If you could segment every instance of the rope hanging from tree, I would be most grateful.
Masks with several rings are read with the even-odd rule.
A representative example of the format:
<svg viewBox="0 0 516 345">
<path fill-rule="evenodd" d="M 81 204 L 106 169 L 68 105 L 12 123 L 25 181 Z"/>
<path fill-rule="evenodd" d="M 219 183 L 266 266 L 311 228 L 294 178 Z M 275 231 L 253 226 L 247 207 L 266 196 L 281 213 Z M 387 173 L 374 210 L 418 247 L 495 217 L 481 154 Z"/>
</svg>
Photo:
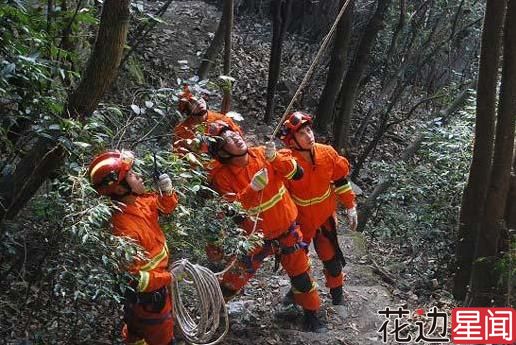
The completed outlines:
<svg viewBox="0 0 516 345">
<path fill-rule="evenodd" d="M 347 0 L 342 7 L 331 28 L 327 35 L 325 37 L 312 63 L 295 93 L 276 127 L 275 128 L 272 134 L 272 138 L 274 138 L 281 127 L 292 107 L 297 98 L 308 82 L 313 73 L 316 65 L 319 61 L 324 52 L 327 48 L 333 36 L 337 26 L 347 7 L 351 0 Z"/>
</svg>

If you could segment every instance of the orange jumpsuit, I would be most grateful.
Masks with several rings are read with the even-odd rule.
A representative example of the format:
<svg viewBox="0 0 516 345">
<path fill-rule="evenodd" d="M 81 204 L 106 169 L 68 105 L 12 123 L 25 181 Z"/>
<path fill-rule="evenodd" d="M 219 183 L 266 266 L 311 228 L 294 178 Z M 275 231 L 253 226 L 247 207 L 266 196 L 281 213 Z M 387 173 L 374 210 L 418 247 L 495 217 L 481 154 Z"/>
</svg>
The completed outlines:
<svg viewBox="0 0 516 345">
<path fill-rule="evenodd" d="M 129 292 L 124 306 L 124 319 L 125 323 L 123 331 L 124 341 L 128 344 L 137 344 L 160 345 L 171 344 L 174 338 L 173 329 L 172 303 L 168 287 L 171 281 L 171 275 L 168 270 L 169 252 L 164 234 L 161 229 L 158 222 L 158 211 L 167 214 L 171 213 L 178 203 L 176 194 L 159 196 L 153 193 L 137 196 L 135 202 L 122 207 L 122 211 L 113 215 L 112 219 L 113 231 L 116 236 L 122 236 L 131 238 L 146 251 L 148 260 L 136 260 L 129 269 L 130 273 L 138 278 L 137 293 Z"/>
<path fill-rule="evenodd" d="M 194 139 L 198 130 L 204 132 L 207 128 L 207 124 L 220 120 L 226 122 L 231 128 L 231 130 L 236 132 L 242 135 L 242 131 L 238 125 L 234 123 L 232 119 L 222 114 L 208 110 L 206 119 L 200 123 L 197 123 L 193 120 L 196 118 L 192 115 L 187 118 L 176 126 L 174 129 L 174 149 L 183 148 L 189 149 L 186 144 L 186 140 L 190 139 Z"/>
<path fill-rule="evenodd" d="M 355 197 L 350 184 L 346 179 L 350 170 L 350 166 L 346 158 L 342 157 L 330 146 L 316 143 L 311 154 L 313 163 L 306 160 L 299 151 L 294 150 L 292 154 L 304 170 L 304 178 L 298 181 L 289 181 L 287 187 L 298 210 L 298 216 L 297 220 L 301 228 L 304 240 L 308 243 L 314 239 L 314 246 L 319 257 L 323 262 L 325 269 L 326 286 L 331 289 L 342 286 L 343 282 L 342 264 L 336 256 L 337 252 L 335 247 L 337 223 L 336 215 L 337 199 L 347 208 L 355 207 Z"/>
<path fill-rule="evenodd" d="M 320 306 L 320 301 L 316 286 L 309 273 L 310 268 L 307 253 L 303 248 L 307 246 L 302 242 L 302 235 L 298 226 L 295 222 L 297 215 L 297 209 L 285 187 L 284 183 L 285 179 L 292 179 L 298 172 L 297 163 L 288 152 L 278 153 L 272 163 L 266 160 L 263 147 L 254 147 L 249 149 L 249 160 L 247 165 L 243 167 L 216 162 L 210 174 L 213 187 L 222 195 L 228 199 L 228 192 L 252 215 L 258 215 L 260 219 L 257 228 L 262 230 L 265 240 L 263 247 L 257 248 L 249 255 L 236 263 L 231 270 L 223 276 L 221 286 L 228 297 L 232 296 L 241 289 L 261 265 L 265 257 L 272 254 L 279 254 L 281 264 L 291 279 L 295 302 L 307 310 L 318 310 Z M 256 192 L 249 185 L 255 173 L 265 167 L 268 171 L 269 182 L 262 191 Z"/>
</svg>

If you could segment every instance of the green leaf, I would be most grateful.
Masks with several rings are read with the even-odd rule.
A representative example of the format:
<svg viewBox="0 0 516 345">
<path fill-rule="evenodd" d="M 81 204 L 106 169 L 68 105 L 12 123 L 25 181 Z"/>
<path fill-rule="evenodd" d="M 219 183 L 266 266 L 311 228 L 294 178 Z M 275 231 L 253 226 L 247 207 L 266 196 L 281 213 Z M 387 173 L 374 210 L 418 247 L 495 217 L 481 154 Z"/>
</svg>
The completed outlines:
<svg viewBox="0 0 516 345">
<path fill-rule="evenodd" d="M 85 148 L 91 147 L 91 144 L 75 141 L 77 142 L 73 142 L 73 144 L 79 147 L 84 149 Z"/>
</svg>

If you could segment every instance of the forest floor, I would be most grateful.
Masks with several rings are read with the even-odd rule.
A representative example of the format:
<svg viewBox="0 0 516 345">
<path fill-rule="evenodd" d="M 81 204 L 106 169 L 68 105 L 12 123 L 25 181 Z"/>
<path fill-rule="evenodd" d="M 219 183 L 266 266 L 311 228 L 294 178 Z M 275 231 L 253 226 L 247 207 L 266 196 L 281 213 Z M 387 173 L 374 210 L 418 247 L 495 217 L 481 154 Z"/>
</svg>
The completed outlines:
<svg viewBox="0 0 516 345">
<path fill-rule="evenodd" d="M 382 344 L 380 328 L 387 318 L 377 312 L 386 308 L 396 309 L 400 307 L 410 310 L 410 315 L 403 320 L 410 323 L 417 319 L 429 325 L 430 319 L 416 314 L 416 310 L 428 310 L 432 305 L 447 311 L 454 302 L 444 290 L 438 291 L 432 297 L 420 300 L 410 287 L 400 291 L 402 277 L 389 275 L 375 263 L 385 260 L 373 259 L 386 255 L 386 250 L 381 243 L 372 243 L 364 234 L 345 232 L 345 221 L 341 221 L 339 240 L 348 263 L 344 270 L 348 276 L 345 284 L 346 306 L 333 306 L 324 282 L 321 264 L 311 249 L 313 274 L 318 283 L 322 301 L 321 316 L 328 326 L 328 332 L 321 334 L 310 333 L 301 331 L 301 316 L 289 318 L 276 316 L 282 308 L 281 300 L 289 288 L 289 278 L 281 272 L 273 273 L 273 260 L 269 259 L 240 295 L 229 303 L 231 329 L 222 344 Z M 178 87 L 178 78 L 184 80 L 192 77 L 216 29 L 220 13 L 216 8 L 201 1 L 173 1 L 164 18 L 165 23 L 158 26 L 135 54 L 145 79 L 138 81 L 126 70 L 120 77 L 111 96 L 121 103 L 131 102 L 140 88 Z M 236 25 L 233 40 L 233 74 L 238 80 L 234 89 L 233 110 L 244 115 L 242 125 L 248 141 L 260 143 L 273 128 L 262 123 L 258 116 L 263 116 L 269 57 L 270 26 L 259 21 L 245 20 L 247 27 Z M 291 42 L 286 42 L 286 54 L 299 57 L 298 63 L 284 67 L 283 74 L 296 75 L 295 79 L 299 81 L 303 75 L 302 70 L 309 61 L 301 52 L 317 49 L 304 43 L 297 47 L 290 47 Z M 292 94 L 297 86 L 294 82 L 280 82 L 278 102 L 285 104 L 290 100 L 285 96 Z M 315 101 L 312 91 L 300 101 L 305 107 Z M 208 103 L 214 108 L 221 102 L 215 95 Z M 211 71 L 211 77 L 221 74 L 219 65 Z M 413 325 L 402 332 L 415 332 Z M 145 4 L 156 8 L 160 3 Z M 395 343 L 391 333 L 388 342 Z M 390 285 L 383 281 L 391 279 Z M 188 63 L 178 63 L 185 59 Z"/>
</svg>

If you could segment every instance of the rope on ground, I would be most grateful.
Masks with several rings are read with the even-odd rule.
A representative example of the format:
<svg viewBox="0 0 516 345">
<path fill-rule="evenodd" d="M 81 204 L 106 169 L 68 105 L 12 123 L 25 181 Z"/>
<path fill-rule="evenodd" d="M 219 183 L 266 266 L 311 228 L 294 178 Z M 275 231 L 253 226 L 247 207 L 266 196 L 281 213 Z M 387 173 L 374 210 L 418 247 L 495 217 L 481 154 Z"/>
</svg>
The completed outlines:
<svg viewBox="0 0 516 345">
<path fill-rule="evenodd" d="M 222 341 L 229 329 L 229 323 L 227 310 L 218 279 L 212 271 L 205 267 L 195 264 L 190 263 L 187 259 L 184 259 L 173 262 L 171 270 L 173 277 L 171 284 L 172 297 L 177 325 L 188 343 L 193 344 L 214 345 Z M 199 314 L 193 317 L 192 316 L 183 302 L 183 298 L 180 292 L 179 285 L 180 281 L 193 286 L 197 292 L 199 307 Z M 218 330 L 221 319 L 225 323 L 224 330 L 213 342 L 211 340 Z"/>
<path fill-rule="evenodd" d="M 299 86 L 290 102 L 285 111 L 281 119 L 278 124 L 274 130 L 272 136 L 272 140 L 276 135 L 297 98 L 308 82 L 313 73 L 315 66 L 318 62 L 321 57 L 328 46 L 332 38 L 337 26 L 347 7 L 351 0 L 347 0 L 342 7 L 331 28 L 327 35 L 325 37 L 312 63 Z"/>
</svg>

